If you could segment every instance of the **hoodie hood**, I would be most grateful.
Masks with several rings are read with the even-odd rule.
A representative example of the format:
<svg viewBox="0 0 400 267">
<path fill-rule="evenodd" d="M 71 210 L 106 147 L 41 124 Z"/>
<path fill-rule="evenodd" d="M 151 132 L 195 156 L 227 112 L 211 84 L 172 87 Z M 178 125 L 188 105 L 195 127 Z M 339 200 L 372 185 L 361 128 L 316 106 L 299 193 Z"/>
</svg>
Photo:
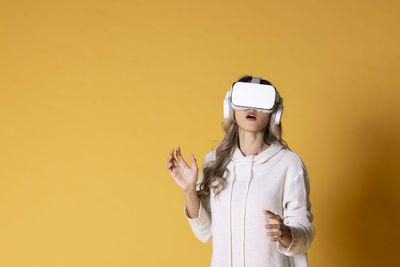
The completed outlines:
<svg viewBox="0 0 400 267">
<path fill-rule="evenodd" d="M 236 147 L 233 154 L 232 159 L 235 163 L 244 162 L 252 162 L 253 167 L 254 166 L 263 164 L 270 160 L 273 157 L 284 148 L 283 147 L 282 145 L 278 143 L 273 143 L 265 150 L 256 155 L 250 155 L 244 156 L 239 147 L 237 145 Z"/>
</svg>

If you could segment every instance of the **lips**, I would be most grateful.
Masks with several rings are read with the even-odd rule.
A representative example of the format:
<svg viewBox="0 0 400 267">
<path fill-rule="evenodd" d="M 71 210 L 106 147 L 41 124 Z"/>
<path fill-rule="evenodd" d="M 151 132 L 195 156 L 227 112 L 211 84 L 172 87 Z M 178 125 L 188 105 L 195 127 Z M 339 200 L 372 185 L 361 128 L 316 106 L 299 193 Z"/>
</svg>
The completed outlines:
<svg viewBox="0 0 400 267">
<path fill-rule="evenodd" d="M 254 112 L 248 112 L 246 118 L 251 118 L 256 119 L 256 113 Z"/>
</svg>

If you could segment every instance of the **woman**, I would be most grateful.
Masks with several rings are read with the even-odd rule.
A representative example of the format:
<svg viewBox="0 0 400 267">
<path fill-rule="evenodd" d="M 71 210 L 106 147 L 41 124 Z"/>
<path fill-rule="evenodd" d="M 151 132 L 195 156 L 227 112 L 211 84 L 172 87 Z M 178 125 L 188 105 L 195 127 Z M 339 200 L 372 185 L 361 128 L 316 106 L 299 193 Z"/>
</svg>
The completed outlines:
<svg viewBox="0 0 400 267">
<path fill-rule="evenodd" d="M 285 266 L 308 267 L 307 253 L 315 234 L 315 229 L 312 223 L 313 216 L 309 199 L 310 185 L 306 168 L 300 157 L 289 149 L 288 145 L 281 137 L 280 115 L 283 108 L 282 99 L 276 91 L 279 100 L 275 102 L 271 113 L 260 112 L 256 109 L 234 109 L 229 117 L 222 124 L 226 134 L 216 150 L 211 151 L 206 155 L 197 186 L 198 168 L 196 158 L 191 154 L 191 167 L 184 161 L 179 146 L 176 151 L 177 161 L 174 156 L 174 148 L 170 151 L 167 163 L 167 170 L 182 190 L 186 204 L 184 208 L 184 213 L 196 238 L 205 243 L 213 239 L 213 252 L 210 267 L 250 267 Z M 254 82 L 254 76 L 243 76 L 238 82 Z M 261 79 L 260 83 L 273 86 L 270 82 Z M 278 122 L 271 119 L 276 117 L 279 112 Z"/>
</svg>

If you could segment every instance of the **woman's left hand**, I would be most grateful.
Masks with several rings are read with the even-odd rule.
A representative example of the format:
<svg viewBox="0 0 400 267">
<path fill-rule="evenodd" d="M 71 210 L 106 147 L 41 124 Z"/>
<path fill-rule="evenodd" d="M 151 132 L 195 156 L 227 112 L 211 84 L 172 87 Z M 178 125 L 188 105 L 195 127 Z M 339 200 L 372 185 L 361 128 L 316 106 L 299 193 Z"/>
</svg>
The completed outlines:
<svg viewBox="0 0 400 267">
<path fill-rule="evenodd" d="M 292 241 L 292 237 L 290 232 L 290 228 L 284 224 L 282 219 L 279 215 L 275 214 L 268 210 L 263 210 L 264 214 L 266 214 L 268 218 L 270 224 L 266 224 L 265 227 L 267 229 L 272 229 L 272 231 L 266 233 L 267 237 L 271 237 L 271 241 L 273 242 L 278 241 L 281 245 L 285 247 L 289 247 Z"/>
</svg>

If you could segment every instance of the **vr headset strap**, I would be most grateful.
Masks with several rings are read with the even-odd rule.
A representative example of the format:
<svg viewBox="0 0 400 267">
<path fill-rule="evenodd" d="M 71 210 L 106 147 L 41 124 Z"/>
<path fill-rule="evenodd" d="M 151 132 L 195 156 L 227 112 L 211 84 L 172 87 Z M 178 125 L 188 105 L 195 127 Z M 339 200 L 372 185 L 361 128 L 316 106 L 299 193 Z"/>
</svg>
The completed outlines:
<svg viewBox="0 0 400 267">
<path fill-rule="evenodd" d="M 261 77 L 252 77 L 251 83 L 258 83 L 259 84 L 261 80 Z"/>
</svg>

